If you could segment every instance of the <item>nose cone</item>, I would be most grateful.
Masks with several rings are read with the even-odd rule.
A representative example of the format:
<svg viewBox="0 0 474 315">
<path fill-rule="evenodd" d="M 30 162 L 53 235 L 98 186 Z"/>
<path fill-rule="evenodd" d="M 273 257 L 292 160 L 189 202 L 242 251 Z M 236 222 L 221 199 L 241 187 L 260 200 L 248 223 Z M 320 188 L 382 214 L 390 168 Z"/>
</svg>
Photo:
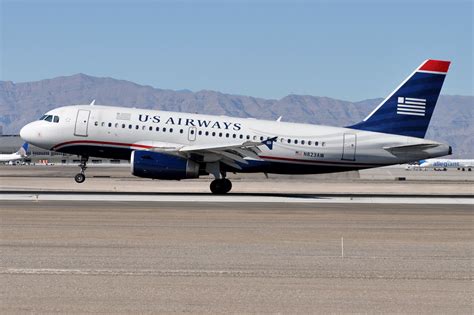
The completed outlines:
<svg viewBox="0 0 474 315">
<path fill-rule="evenodd" d="M 20 131 L 20 136 L 25 142 L 29 142 L 32 143 L 33 137 L 33 129 L 30 122 L 30 124 L 25 125 Z"/>
</svg>

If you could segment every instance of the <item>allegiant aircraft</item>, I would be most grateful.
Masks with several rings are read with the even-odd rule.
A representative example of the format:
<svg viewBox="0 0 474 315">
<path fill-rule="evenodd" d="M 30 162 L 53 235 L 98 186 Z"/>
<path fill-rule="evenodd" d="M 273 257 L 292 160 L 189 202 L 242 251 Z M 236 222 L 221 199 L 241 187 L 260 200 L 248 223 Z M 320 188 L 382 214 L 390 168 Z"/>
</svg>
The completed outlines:
<svg viewBox="0 0 474 315">
<path fill-rule="evenodd" d="M 188 179 L 211 174 L 214 178 L 209 187 L 214 194 L 225 194 L 231 190 L 232 184 L 226 177 L 226 173 L 253 172 L 288 174 L 318 174 L 372 168 L 449 155 L 452 151 L 449 145 L 424 138 L 450 64 L 450 61 L 426 60 L 411 74 L 360 123 L 342 128 L 307 124 L 218 116 L 95 105 L 77 105 L 61 107 L 51 110 L 38 120 L 28 124 L 21 129 L 21 138 L 34 145 L 49 150 L 81 156 L 80 172 L 75 177 L 76 182 L 84 183 L 86 166 L 89 157 L 97 157 L 130 160 L 132 174 L 139 177 L 168 180 Z"/>
</svg>

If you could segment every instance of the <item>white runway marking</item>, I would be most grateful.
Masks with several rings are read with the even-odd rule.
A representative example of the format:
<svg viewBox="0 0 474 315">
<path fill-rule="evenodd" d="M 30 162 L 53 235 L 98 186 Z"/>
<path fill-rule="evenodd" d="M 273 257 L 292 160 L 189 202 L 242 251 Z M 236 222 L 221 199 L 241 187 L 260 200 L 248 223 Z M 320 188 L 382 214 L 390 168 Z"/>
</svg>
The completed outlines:
<svg viewBox="0 0 474 315">
<path fill-rule="evenodd" d="M 365 197 L 349 196 L 345 197 L 337 196 L 329 196 L 305 195 L 301 196 L 297 195 L 293 196 L 265 195 L 233 195 L 231 194 L 222 196 L 210 195 L 177 195 L 155 194 L 144 195 L 128 194 L 84 194 L 78 193 L 64 194 L 44 193 L 46 194 L 16 193 L 4 193 L 0 195 L 0 200 L 27 201 L 100 201 L 157 202 L 195 202 L 238 203 L 361 203 L 384 204 L 465 204 L 474 205 L 474 199 L 468 196 L 451 198 L 447 197 L 425 196 L 416 197 L 390 196 L 377 196 Z"/>
</svg>

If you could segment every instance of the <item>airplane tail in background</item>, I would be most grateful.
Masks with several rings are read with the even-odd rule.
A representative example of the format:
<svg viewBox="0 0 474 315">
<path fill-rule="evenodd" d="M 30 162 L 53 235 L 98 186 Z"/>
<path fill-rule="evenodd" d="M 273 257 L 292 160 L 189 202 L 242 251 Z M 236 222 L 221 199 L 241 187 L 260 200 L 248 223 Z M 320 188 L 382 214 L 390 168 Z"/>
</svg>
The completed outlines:
<svg viewBox="0 0 474 315">
<path fill-rule="evenodd" d="M 361 122 L 347 128 L 416 137 L 424 138 L 437 101 L 445 78 L 450 65 L 450 61 L 430 60 L 426 60 L 409 76 L 373 111 Z"/>
<path fill-rule="evenodd" d="M 21 157 L 26 157 L 27 155 L 28 148 L 28 144 L 26 141 L 22 146 L 17 152 Z"/>
</svg>

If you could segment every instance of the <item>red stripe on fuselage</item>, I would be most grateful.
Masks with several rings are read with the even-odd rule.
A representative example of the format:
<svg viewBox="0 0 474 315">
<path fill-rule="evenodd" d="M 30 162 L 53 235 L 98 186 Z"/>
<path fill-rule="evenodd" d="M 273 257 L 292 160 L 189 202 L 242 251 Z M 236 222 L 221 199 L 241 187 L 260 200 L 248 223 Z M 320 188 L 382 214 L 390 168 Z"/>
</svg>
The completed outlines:
<svg viewBox="0 0 474 315">
<path fill-rule="evenodd" d="M 55 150 L 63 146 L 75 144 L 83 144 L 104 145 L 115 146 L 126 147 L 137 147 L 147 149 L 154 148 L 151 146 L 137 144 L 133 144 L 116 142 L 97 141 L 89 140 L 78 140 L 76 141 L 71 141 L 58 144 L 52 147 L 51 150 Z"/>
<path fill-rule="evenodd" d="M 323 165 L 332 164 L 338 165 L 357 166 L 368 166 L 366 167 L 375 166 L 384 166 L 387 164 L 375 164 L 353 163 L 342 162 L 320 161 L 315 161 L 299 159 L 269 156 L 259 156 L 260 158 L 269 160 L 282 161 L 303 163 L 312 164 L 325 164 Z M 126 143 L 114 142 L 99 141 L 87 140 L 78 140 L 74 141 L 71 141 L 58 144 L 52 147 L 51 150 L 55 150 L 63 146 L 79 144 L 78 145 L 84 144 L 116 146 L 123 147 L 136 147 L 146 149 L 150 149 L 154 147 L 152 146 Z"/>
<path fill-rule="evenodd" d="M 316 161 L 300 159 L 286 158 L 281 157 L 265 156 L 258 156 L 263 159 L 274 160 L 303 163 L 316 164 L 334 164 L 338 165 L 357 166 L 386 166 L 386 164 L 376 164 L 354 163 L 342 162 L 322 161 Z"/>
</svg>

